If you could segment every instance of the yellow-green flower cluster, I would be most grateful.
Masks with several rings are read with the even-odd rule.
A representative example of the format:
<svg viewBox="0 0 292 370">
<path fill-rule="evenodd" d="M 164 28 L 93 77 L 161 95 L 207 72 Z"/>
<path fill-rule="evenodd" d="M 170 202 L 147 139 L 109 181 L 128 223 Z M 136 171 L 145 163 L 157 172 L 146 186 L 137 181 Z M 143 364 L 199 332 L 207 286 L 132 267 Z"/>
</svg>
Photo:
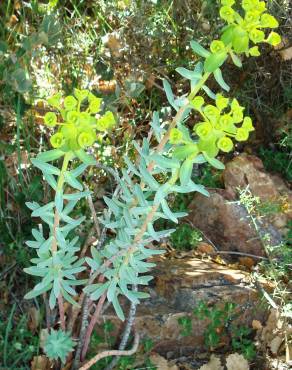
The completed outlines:
<svg viewBox="0 0 292 370">
<path fill-rule="evenodd" d="M 204 119 L 193 127 L 199 139 L 197 144 L 199 152 L 206 152 L 211 157 L 215 157 L 220 150 L 224 152 L 230 152 L 233 148 L 234 145 L 232 139 L 239 141 L 245 141 L 249 138 L 249 133 L 254 130 L 251 118 L 243 115 L 244 108 L 238 104 L 237 98 L 231 101 L 219 94 L 218 94 L 215 101 L 215 105 L 207 104 L 206 106 L 204 100 L 201 96 L 196 97 L 192 102 L 192 106 L 199 112 Z"/>
<path fill-rule="evenodd" d="M 74 89 L 74 95 L 67 96 L 63 100 L 60 92 L 47 100 L 50 105 L 60 111 L 62 119 L 61 123 L 58 120 L 57 115 L 53 112 L 46 113 L 44 117 L 44 124 L 50 127 L 58 127 L 58 131 L 50 138 L 51 145 L 55 148 L 60 148 L 65 151 L 76 150 L 91 146 L 96 140 L 96 131 L 104 132 L 110 130 L 116 123 L 115 117 L 111 111 L 107 111 L 102 115 L 96 116 L 101 110 L 102 99 L 97 97 L 87 90 Z"/>
<path fill-rule="evenodd" d="M 206 153 L 209 157 L 214 158 L 220 150 L 224 152 L 229 152 L 234 148 L 233 139 L 239 142 L 247 140 L 251 131 L 255 131 L 250 116 L 244 116 L 244 108 L 238 104 L 237 99 L 230 100 L 218 93 L 215 101 L 215 105 L 205 104 L 204 97 L 198 96 L 191 101 L 191 106 L 201 114 L 203 120 L 194 126 L 194 131 L 198 138 L 197 142 L 192 141 L 190 137 L 177 128 L 173 128 L 170 133 L 169 143 L 176 145 L 173 155 L 180 159 L 188 158 L 194 158 L 200 153 Z"/>
<path fill-rule="evenodd" d="M 265 2 L 258 0 L 242 0 L 241 6 L 242 6 L 244 14 L 240 15 L 232 6 L 235 4 L 235 0 L 221 0 L 222 7 L 220 9 L 220 17 L 228 23 L 228 25 L 224 30 L 221 39 L 225 46 L 229 47 L 231 46 L 233 51 L 239 54 L 242 53 L 246 53 L 246 55 L 257 56 L 260 54 L 257 44 L 262 42 L 266 42 L 274 46 L 281 42 L 281 38 L 279 34 L 273 31 L 266 37 L 264 30 L 277 28 L 279 25 L 277 20 L 271 15 L 266 12 L 267 10 Z M 250 42 L 252 42 L 255 46 L 250 47 Z"/>
<path fill-rule="evenodd" d="M 259 56 L 260 52 L 258 46 L 259 43 L 265 42 L 275 46 L 281 42 L 281 38 L 279 34 L 273 31 L 266 36 L 265 29 L 273 29 L 279 26 L 278 21 L 271 15 L 267 13 L 265 2 L 257 0 L 242 0 L 243 15 L 240 15 L 233 7 L 235 0 L 221 0 L 220 17 L 229 24 L 223 30 L 220 40 L 215 40 L 211 43 L 210 48 L 211 54 L 205 59 L 204 70 L 207 72 L 213 72 L 223 64 L 229 53 L 234 60 L 234 54 L 240 54 L 244 53 L 248 56 Z"/>
</svg>

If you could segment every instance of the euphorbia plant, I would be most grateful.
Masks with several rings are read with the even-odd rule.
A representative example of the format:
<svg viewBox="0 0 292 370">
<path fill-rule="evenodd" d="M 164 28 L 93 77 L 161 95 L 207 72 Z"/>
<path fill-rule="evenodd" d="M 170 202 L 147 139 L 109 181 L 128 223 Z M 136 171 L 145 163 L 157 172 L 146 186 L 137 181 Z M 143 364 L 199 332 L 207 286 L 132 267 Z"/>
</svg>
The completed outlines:
<svg viewBox="0 0 292 370">
<path fill-rule="evenodd" d="M 28 246 L 36 249 L 37 257 L 31 260 L 35 266 L 26 269 L 27 273 L 38 276 L 42 279 L 25 298 L 31 298 L 41 295 L 48 298 L 50 310 L 57 308 L 60 321 L 51 323 L 57 330 L 50 329 L 44 349 L 51 359 L 71 362 L 74 346 L 71 337 L 78 338 L 72 367 L 77 368 L 84 361 L 91 335 L 95 325 L 101 315 L 106 302 L 112 304 L 119 318 L 124 321 L 125 317 L 119 301 L 119 296 L 126 296 L 131 302 L 131 314 L 119 349 L 98 354 L 80 369 L 86 369 L 104 356 L 128 354 L 132 351 L 123 351 L 127 343 L 136 306 L 148 294 L 136 288 L 140 285 L 147 285 L 152 277 L 146 274 L 155 265 L 148 258 L 163 251 L 148 248 L 150 243 L 170 234 L 173 230 L 155 231 L 154 222 L 162 217 L 177 223 L 179 218 L 186 214 L 172 212 L 168 203 L 168 196 L 172 193 L 187 193 L 197 191 L 208 196 L 206 189 L 191 180 L 193 165 L 208 162 L 216 168 L 223 169 L 224 165 L 216 157 L 219 152 L 230 152 L 236 142 L 247 140 L 250 132 L 254 130 L 251 118 L 244 115 L 244 109 L 236 99 L 226 97 L 221 93 L 214 94 L 205 84 L 212 74 L 223 90 L 229 91 L 229 87 L 223 79 L 220 67 L 230 55 L 236 66 L 241 66 L 241 54 L 247 57 L 259 55 L 258 44 L 264 41 L 273 45 L 280 42 L 280 37 L 273 31 L 267 37 L 264 29 L 277 27 L 278 23 L 266 10 L 265 2 L 255 0 L 242 0 L 242 11 L 236 12 L 233 8 L 234 0 L 222 0 L 220 15 L 227 23 L 218 40 L 212 41 L 209 52 L 195 41 L 191 42 L 192 49 L 205 60 L 199 61 L 193 71 L 177 67 L 177 72 L 190 81 L 190 92 L 181 97 L 175 97 L 168 82 L 164 81 L 167 98 L 176 113 L 171 121 L 161 124 L 158 113 L 154 112 L 151 125 L 153 134 L 143 139 L 142 143 L 133 142 L 137 155 L 135 164 L 125 155 L 125 167 L 115 176 L 118 181 L 117 187 L 111 198 L 103 197 L 107 207 L 100 221 L 105 230 L 110 229 L 115 237 L 106 243 L 91 246 L 91 257 L 80 258 L 80 245 L 73 229 L 81 225 L 85 218 L 74 219 L 70 215 L 79 199 L 90 196 L 90 191 L 85 191 L 80 176 L 88 167 L 97 163 L 95 158 L 86 151 L 96 142 L 96 132 L 108 132 L 115 124 L 114 115 L 109 111 L 103 113 L 102 101 L 87 90 L 75 90 L 74 95 L 63 98 L 59 93 L 47 101 L 60 113 L 48 112 L 44 118 L 45 124 L 57 130 L 51 137 L 50 142 L 54 149 L 39 154 L 31 162 L 42 171 L 45 179 L 55 192 L 54 200 L 47 204 L 27 203 L 34 217 L 40 217 L 48 226 L 48 232 L 43 233 L 42 228 L 31 230 L 35 240 L 27 242 Z M 200 122 L 194 122 L 192 131 L 186 124 L 194 110 L 201 116 Z M 70 315 L 64 313 L 64 300 L 73 306 Z M 48 163 L 63 159 L 60 168 Z M 202 89 L 213 103 L 199 94 Z M 79 285 L 83 286 L 79 295 L 74 287 Z M 76 325 L 76 317 L 80 317 L 81 325 Z M 133 351 L 137 346 L 137 334 Z M 77 278 L 82 271 L 83 279 Z M 84 280 L 86 270 L 89 274 Z"/>
</svg>

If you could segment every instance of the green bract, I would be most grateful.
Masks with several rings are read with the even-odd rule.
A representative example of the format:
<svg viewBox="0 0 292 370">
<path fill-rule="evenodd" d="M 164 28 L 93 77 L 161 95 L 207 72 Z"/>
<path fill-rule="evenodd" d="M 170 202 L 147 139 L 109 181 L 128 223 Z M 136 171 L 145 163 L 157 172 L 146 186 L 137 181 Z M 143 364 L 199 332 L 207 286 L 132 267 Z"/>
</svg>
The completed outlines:
<svg viewBox="0 0 292 370">
<path fill-rule="evenodd" d="M 280 44 L 281 40 L 281 36 L 277 33 L 275 32 L 271 32 L 268 37 L 267 40 L 267 42 L 273 46 L 275 46 L 279 44 Z"/>
<path fill-rule="evenodd" d="M 61 133 L 57 133 L 53 135 L 50 139 L 51 145 L 55 148 L 59 148 L 64 145 L 65 140 L 64 135 L 60 132 Z"/>
<path fill-rule="evenodd" d="M 66 98 L 65 96 L 64 103 L 64 108 L 69 111 L 73 110 L 77 105 L 77 100 L 72 96 L 67 96 Z"/>
<path fill-rule="evenodd" d="M 49 112 L 45 114 L 44 118 L 44 122 L 47 126 L 52 127 L 56 126 L 57 124 L 57 118 L 56 114 L 52 112 Z"/>
<path fill-rule="evenodd" d="M 208 154 L 208 156 L 213 157 L 221 150 L 227 153 L 233 149 L 232 137 L 239 141 L 243 141 L 247 140 L 250 131 L 254 130 L 250 116 L 244 118 L 243 113 L 244 108 L 239 105 L 237 99 L 232 100 L 231 104 L 229 104 L 229 99 L 224 97 L 220 94 L 217 94 L 215 102 L 216 106 L 210 104 L 197 110 L 201 113 L 205 120 L 204 122 L 197 123 L 194 128 L 195 133 L 199 136 L 198 146 L 199 150 Z M 238 128 L 236 125 L 243 121 L 242 126 Z"/>
<path fill-rule="evenodd" d="M 224 136 L 225 137 L 220 138 L 217 143 L 218 148 L 224 152 L 230 152 L 233 148 L 233 144 L 232 140 L 228 137 Z"/>
<path fill-rule="evenodd" d="M 220 10 L 220 17 L 228 23 L 228 24 L 221 36 L 220 41 L 222 41 L 227 49 L 230 53 L 234 52 L 239 54 L 244 53 L 248 56 L 259 56 L 260 54 L 258 48 L 250 47 L 250 41 L 255 44 L 263 42 L 267 42 L 274 46 L 280 43 L 281 38 L 277 33 L 277 36 L 271 34 L 266 41 L 265 28 L 277 28 L 279 24 L 277 20 L 271 15 L 267 13 L 265 2 L 257 0 L 242 0 L 242 7 L 245 13 L 243 18 L 238 12 L 233 9 L 234 1 L 230 1 L 222 0 L 221 2 L 222 6 Z M 214 46 L 212 52 L 214 52 Z M 211 45 L 214 43 L 214 40 Z"/>
<path fill-rule="evenodd" d="M 178 144 L 182 141 L 183 135 L 181 131 L 176 128 L 173 128 L 170 132 L 170 136 L 169 140 L 171 144 Z"/>
</svg>

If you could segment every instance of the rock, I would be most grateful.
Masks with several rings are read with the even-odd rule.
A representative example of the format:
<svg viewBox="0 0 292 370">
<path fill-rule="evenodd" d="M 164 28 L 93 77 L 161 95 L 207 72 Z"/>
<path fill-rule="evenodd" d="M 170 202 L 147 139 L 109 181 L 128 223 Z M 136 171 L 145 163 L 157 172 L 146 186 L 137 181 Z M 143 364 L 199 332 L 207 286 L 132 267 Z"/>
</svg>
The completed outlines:
<svg viewBox="0 0 292 370">
<path fill-rule="evenodd" d="M 263 320 L 265 313 L 258 305 L 258 292 L 249 286 L 249 274 L 238 270 L 234 270 L 210 261 L 204 261 L 198 258 L 187 258 L 160 261 L 152 273 L 154 278 L 148 290 L 150 297 L 137 307 L 137 313 L 135 321 L 135 328 L 140 334 L 142 338 L 151 338 L 154 345 L 153 350 L 166 358 L 170 351 L 173 356 L 181 356 L 193 353 L 195 349 L 202 348 L 204 344 L 204 332 L 208 324 L 207 320 L 197 320 L 191 312 L 201 300 L 211 306 L 218 304 L 223 305 L 227 302 L 236 302 L 241 313 L 240 320 L 241 324 L 251 325 L 252 320 Z M 178 323 L 178 319 L 186 315 L 192 317 L 192 332 L 190 336 L 185 337 L 181 335 L 181 328 Z M 103 320 L 111 320 L 114 324 L 116 331 L 110 334 L 118 338 L 121 332 L 123 323 L 119 320 L 113 312 L 108 312 L 103 316 Z M 121 300 L 125 314 L 127 313 L 129 304 Z M 102 329 L 98 328 L 99 334 L 103 335 Z"/>
<path fill-rule="evenodd" d="M 261 160 L 255 156 L 243 153 L 226 164 L 226 168 L 223 172 L 224 187 L 236 196 L 237 188 L 245 189 L 249 185 L 250 190 L 254 196 L 258 196 L 263 200 L 273 200 L 279 197 L 279 193 L 276 188 L 271 176 L 265 172 L 263 164 Z"/>
<path fill-rule="evenodd" d="M 199 368 L 201 369 L 198 370 L 224 370 L 224 368 L 221 364 L 220 358 L 216 357 L 215 355 L 211 355 L 210 361 L 206 364 Z"/>
<path fill-rule="evenodd" d="M 226 360 L 226 364 L 227 370 L 249 370 L 250 368 L 248 362 L 243 356 L 243 355 L 236 353 L 229 355 Z"/>
<path fill-rule="evenodd" d="M 200 230 L 214 243 L 219 250 L 246 253 L 258 256 L 265 256 L 265 252 L 263 246 L 255 229 L 251 222 L 248 214 L 244 207 L 234 202 L 229 201 L 229 193 L 225 190 L 220 189 L 210 190 L 210 197 L 206 197 L 200 194 L 196 194 L 189 207 L 190 211 L 188 218 L 191 223 Z M 272 245 L 278 245 L 281 240 L 281 236 L 274 227 L 268 224 L 263 226 L 262 230 L 263 234 L 269 233 L 272 236 L 271 241 Z"/>
<path fill-rule="evenodd" d="M 223 172 L 223 177 L 226 190 L 236 198 L 237 189 L 240 188 L 244 189 L 248 185 L 252 194 L 260 198 L 264 202 L 278 203 L 283 210 L 270 216 L 270 222 L 278 229 L 284 233 L 284 229 L 289 219 L 292 219 L 292 193 L 280 176 L 274 174 L 270 174 L 265 171 L 262 161 L 255 156 L 243 153 L 235 158 L 227 164 L 225 169 Z"/>
<path fill-rule="evenodd" d="M 199 242 L 197 247 L 196 248 L 196 253 L 204 255 L 205 254 L 209 255 L 213 255 L 216 254 L 215 248 L 211 245 L 207 243 L 203 242 Z"/>
<path fill-rule="evenodd" d="M 287 221 L 292 218 L 292 193 L 282 179 L 275 175 L 268 174 L 264 169 L 262 161 L 253 155 L 241 154 L 227 164 L 223 174 L 225 189 L 210 189 L 210 197 L 205 197 L 200 194 L 196 194 L 189 207 L 190 211 L 188 219 L 193 225 L 203 232 L 208 239 L 212 241 L 219 250 L 245 253 L 263 257 L 265 253 L 259 234 L 263 236 L 267 235 L 271 236 L 270 245 L 278 245 L 282 242 L 282 237 L 287 231 Z M 259 228 L 259 233 L 256 231 L 251 219 L 244 206 L 237 203 L 238 197 L 238 188 L 244 189 L 248 186 L 254 197 L 259 197 L 260 199 L 267 208 L 271 207 L 274 211 L 256 220 Z"/>
<path fill-rule="evenodd" d="M 150 356 L 150 360 L 153 365 L 157 367 L 157 369 L 162 370 L 179 370 L 177 366 L 176 365 L 172 365 L 163 357 L 158 354 L 155 353 Z"/>
</svg>

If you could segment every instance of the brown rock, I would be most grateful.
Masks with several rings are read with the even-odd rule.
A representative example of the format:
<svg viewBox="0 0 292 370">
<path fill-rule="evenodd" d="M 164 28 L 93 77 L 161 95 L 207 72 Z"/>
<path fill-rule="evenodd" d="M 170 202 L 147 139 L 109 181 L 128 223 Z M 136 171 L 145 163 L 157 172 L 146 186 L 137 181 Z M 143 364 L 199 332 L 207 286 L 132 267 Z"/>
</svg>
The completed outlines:
<svg viewBox="0 0 292 370">
<path fill-rule="evenodd" d="M 176 365 L 172 365 L 163 357 L 156 353 L 150 356 L 150 359 L 153 365 L 157 367 L 157 369 L 162 370 L 179 370 L 177 366 Z"/>
<path fill-rule="evenodd" d="M 239 264 L 246 267 L 250 270 L 252 270 L 252 269 L 255 264 L 255 260 L 253 258 L 249 257 L 239 257 L 238 262 L 239 260 Z"/>
<path fill-rule="evenodd" d="M 140 334 L 142 338 L 151 338 L 154 343 L 154 351 L 165 356 L 169 351 L 173 351 L 174 355 L 182 356 L 193 352 L 195 347 L 204 346 L 204 332 L 209 322 L 202 320 L 196 320 L 192 312 L 199 302 L 203 301 L 210 306 L 217 304 L 224 306 L 225 302 L 236 302 L 241 313 L 240 322 L 250 326 L 252 320 L 263 320 L 264 312 L 258 306 L 258 293 L 248 285 L 249 274 L 220 265 L 210 261 L 203 261 L 198 258 L 187 258 L 161 261 L 153 271 L 154 278 L 149 289 L 150 297 L 137 307 L 137 313 L 135 321 L 135 327 Z M 181 335 L 181 328 L 178 323 L 179 318 L 186 315 L 192 317 L 192 335 L 185 337 Z M 121 332 L 123 323 L 118 319 L 114 313 L 108 312 L 103 316 L 103 320 L 110 320 L 114 323 L 116 330 L 112 335 L 118 338 Z M 129 302 L 121 302 L 125 313 L 128 311 Z M 102 331 L 98 334 L 103 335 L 102 329 L 97 329 Z"/>
<path fill-rule="evenodd" d="M 247 253 L 258 256 L 264 256 L 265 254 L 262 244 L 256 231 L 252 224 L 245 208 L 237 203 L 228 201 L 225 196 L 226 192 L 223 190 L 210 190 L 210 197 L 206 197 L 200 194 L 196 194 L 192 202 L 189 207 L 190 211 L 188 218 L 192 224 L 204 233 L 216 246 L 220 250 Z M 265 225 L 262 230 L 263 234 L 269 233 L 272 236 L 271 243 L 277 246 L 281 240 L 280 234 L 270 225 Z"/>
<path fill-rule="evenodd" d="M 243 355 L 236 353 L 232 354 L 230 354 L 226 359 L 226 364 L 227 370 L 249 370 L 250 368 L 248 362 L 243 356 Z"/>
<path fill-rule="evenodd" d="M 269 217 L 269 221 L 279 230 L 283 233 L 288 220 L 292 218 L 292 192 L 280 176 L 274 174 L 270 174 L 265 171 L 262 161 L 255 156 L 243 153 L 235 158 L 227 164 L 223 173 L 223 177 L 226 190 L 236 198 L 237 189 L 240 188 L 244 189 L 247 185 L 253 195 L 259 197 L 261 201 L 266 202 L 278 203 L 283 206 L 281 211 L 274 214 Z"/>
<path fill-rule="evenodd" d="M 263 200 L 276 200 L 280 195 L 270 175 L 265 172 L 262 161 L 257 157 L 243 153 L 227 163 L 226 167 L 223 173 L 224 184 L 226 189 L 232 191 L 236 197 L 237 188 L 245 189 L 249 185 L 250 190 L 254 196 L 258 196 Z"/>
<path fill-rule="evenodd" d="M 215 248 L 211 245 L 207 243 L 203 242 L 199 242 L 196 251 L 199 254 L 203 254 L 212 255 L 216 254 Z"/>
</svg>

